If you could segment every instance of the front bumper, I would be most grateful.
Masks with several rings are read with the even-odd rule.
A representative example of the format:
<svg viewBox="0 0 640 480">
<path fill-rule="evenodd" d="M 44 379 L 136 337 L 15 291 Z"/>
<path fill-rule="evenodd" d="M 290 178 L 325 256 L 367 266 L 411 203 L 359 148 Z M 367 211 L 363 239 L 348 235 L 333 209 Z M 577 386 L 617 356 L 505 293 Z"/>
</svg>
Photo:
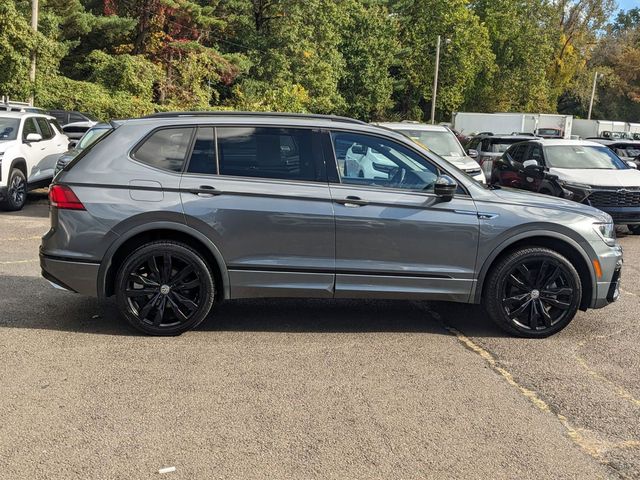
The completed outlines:
<svg viewBox="0 0 640 480">
<path fill-rule="evenodd" d="M 597 280 L 595 295 L 593 295 L 591 308 L 602 308 L 614 302 L 618 299 L 620 292 L 620 286 L 621 274 L 623 263 L 623 255 L 621 246 L 612 247 L 607 253 L 597 255 L 602 271 L 602 277 Z"/>
<path fill-rule="evenodd" d="M 80 262 L 74 260 L 48 256 L 40 253 L 40 264 L 43 277 L 56 286 L 74 292 L 90 296 L 97 296 L 98 274 L 100 263 Z"/>
<path fill-rule="evenodd" d="M 615 224 L 640 224 L 640 206 L 633 206 L 629 207 L 595 207 L 607 213 L 612 217 Z"/>
</svg>

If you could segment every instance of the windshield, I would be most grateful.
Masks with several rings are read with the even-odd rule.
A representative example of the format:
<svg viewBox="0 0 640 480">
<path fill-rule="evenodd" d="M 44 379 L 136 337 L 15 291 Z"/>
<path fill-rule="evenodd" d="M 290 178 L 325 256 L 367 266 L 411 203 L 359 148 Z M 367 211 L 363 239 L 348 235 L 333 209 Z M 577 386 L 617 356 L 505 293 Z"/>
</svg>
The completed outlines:
<svg viewBox="0 0 640 480">
<path fill-rule="evenodd" d="M 412 139 L 418 142 L 440 156 L 451 156 L 462 157 L 466 155 L 454 134 L 450 131 L 446 130 L 431 131 L 419 130 L 401 129 L 400 131 Z"/>
<path fill-rule="evenodd" d="M 76 148 L 81 150 L 89 146 L 108 131 L 111 129 L 107 127 L 102 127 L 100 128 L 93 128 L 87 131 L 81 139 L 78 144 Z"/>
<path fill-rule="evenodd" d="M 14 118 L 0 117 L 0 141 L 7 140 L 16 140 L 19 127 L 19 119 Z"/>
<path fill-rule="evenodd" d="M 545 153 L 546 161 L 549 167 L 572 169 L 628 169 L 629 167 L 614 154 L 608 147 L 602 146 L 567 145 L 546 146 Z"/>
<path fill-rule="evenodd" d="M 553 128 L 542 128 L 538 129 L 538 134 L 541 135 L 558 135 L 560 134 L 560 130 Z"/>
</svg>

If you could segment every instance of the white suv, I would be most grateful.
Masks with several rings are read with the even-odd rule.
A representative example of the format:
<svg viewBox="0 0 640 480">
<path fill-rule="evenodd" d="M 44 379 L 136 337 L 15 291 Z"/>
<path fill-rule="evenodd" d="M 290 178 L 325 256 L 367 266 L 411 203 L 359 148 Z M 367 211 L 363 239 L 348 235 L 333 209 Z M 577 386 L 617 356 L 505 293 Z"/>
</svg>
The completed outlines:
<svg viewBox="0 0 640 480">
<path fill-rule="evenodd" d="M 399 131 L 446 160 L 476 180 L 482 183 L 486 183 L 486 178 L 479 164 L 474 160 L 468 156 L 454 133 L 448 127 L 441 125 L 432 125 L 406 121 L 404 122 L 395 122 L 377 123 L 377 125 L 397 131 Z"/>
<path fill-rule="evenodd" d="M 68 149 L 69 141 L 63 133 L 53 117 L 41 114 L 24 112 L 0 112 L 0 208 L 7 210 L 19 210 L 24 206 L 27 191 L 34 188 L 48 186 L 52 179 L 57 158 Z"/>
</svg>

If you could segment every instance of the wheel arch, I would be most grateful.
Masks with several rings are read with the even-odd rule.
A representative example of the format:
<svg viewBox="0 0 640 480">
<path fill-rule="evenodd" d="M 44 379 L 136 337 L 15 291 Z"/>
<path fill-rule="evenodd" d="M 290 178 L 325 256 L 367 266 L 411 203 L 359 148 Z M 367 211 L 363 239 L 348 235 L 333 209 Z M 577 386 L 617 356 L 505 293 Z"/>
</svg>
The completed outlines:
<svg viewBox="0 0 640 480">
<path fill-rule="evenodd" d="M 13 159 L 9 170 L 7 173 L 9 174 L 10 173 L 12 169 L 17 168 L 22 171 L 25 177 L 25 179 L 28 179 L 27 164 L 26 159 L 25 159 L 21 157 L 16 157 L 18 158 Z"/>
<path fill-rule="evenodd" d="M 582 297 L 580 305 L 580 310 L 585 310 L 591 306 L 592 300 L 597 287 L 595 274 L 588 254 L 575 240 L 559 233 L 544 231 L 523 233 L 513 236 L 495 248 L 483 264 L 480 270 L 475 291 L 472 299 L 474 303 L 480 303 L 483 295 L 486 277 L 493 266 L 504 256 L 517 249 L 528 247 L 539 247 L 548 248 L 559 253 L 568 259 L 575 267 L 579 275 L 582 285 Z"/>
<path fill-rule="evenodd" d="M 227 299 L 230 295 L 230 288 L 229 277 L 223 257 L 219 250 L 213 242 L 203 234 L 185 224 L 164 221 L 148 223 L 127 230 L 126 234 L 120 235 L 117 240 L 109 247 L 101 263 L 98 275 L 98 292 L 100 296 L 107 297 L 114 294 L 114 283 L 118 268 L 129 254 L 136 248 L 152 241 L 169 240 L 183 243 L 194 249 L 203 256 L 212 269 L 217 283 L 223 287 L 216 289 L 216 296 L 220 299 Z"/>
</svg>

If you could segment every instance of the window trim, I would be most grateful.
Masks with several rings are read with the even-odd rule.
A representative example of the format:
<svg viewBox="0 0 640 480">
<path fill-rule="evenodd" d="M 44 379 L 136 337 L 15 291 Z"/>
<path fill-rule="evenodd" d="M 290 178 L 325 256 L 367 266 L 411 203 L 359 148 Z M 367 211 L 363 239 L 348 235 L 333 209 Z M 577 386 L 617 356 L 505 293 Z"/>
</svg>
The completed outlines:
<svg viewBox="0 0 640 480">
<path fill-rule="evenodd" d="M 382 138 L 389 141 L 400 144 L 437 169 L 439 177 L 444 173 L 456 179 L 458 187 L 462 189 L 464 193 L 456 193 L 453 197 L 460 196 L 471 198 L 467 187 L 457 180 L 455 175 L 453 175 L 446 169 L 441 167 L 412 146 L 389 137 L 367 132 L 338 128 L 326 129 L 331 145 L 333 157 L 333 166 L 337 175 L 338 181 L 329 179 L 329 185 L 349 186 L 355 188 L 368 188 L 377 191 L 383 191 L 402 192 L 416 194 L 420 194 L 432 197 L 437 197 L 434 193 L 420 190 L 392 187 L 387 187 L 368 185 L 361 185 L 342 182 L 342 177 L 340 174 L 336 151 L 332 136 L 332 132 L 338 132 Z"/>
<path fill-rule="evenodd" d="M 189 159 L 193 147 L 193 143 L 196 131 L 199 125 L 189 124 L 183 125 L 164 125 L 154 128 L 146 133 L 139 141 L 135 143 L 133 147 L 128 150 L 127 157 L 132 161 L 140 165 L 162 172 L 177 175 L 183 175 L 185 171 L 185 167 Z M 147 163 L 140 160 L 135 157 L 135 152 L 153 135 L 160 130 L 173 129 L 188 129 L 192 129 L 191 136 L 180 171 L 175 171 L 166 169 L 153 165 Z"/>
<path fill-rule="evenodd" d="M 31 117 L 35 119 L 35 122 L 42 137 L 43 141 L 52 140 L 56 135 L 49 122 L 49 119 L 45 117 Z M 44 122 L 48 127 L 51 134 L 51 136 L 47 137 L 45 137 L 44 133 L 40 124 L 40 121 Z"/>
<path fill-rule="evenodd" d="M 28 121 L 32 121 L 36 128 L 36 132 L 31 132 L 34 133 L 39 133 L 40 131 L 39 125 L 37 123 L 34 116 L 30 116 L 25 118 L 25 120 L 22 125 L 22 130 L 20 136 L 21 140 L 21 144 L 26 144 L 26 137 L 24 133 L 26 125 Z"/>
<path fill-rule="evenodd" d="M 219 176 L 219 165 L 217 147 L 217 133 L 215 125 L 206 124 L 196 126 L 194 135 L 192 137 L 189 147 L 186 159 L 183 166 L 182 175 L 191 176 L 205 176 L 212 177 Z M 189 166 L 191 162 L 193 152 L 197 138 L 199 129 L 204 129 L 209 128 L 213 128 L 214 150 L 216 172 L 212 174 L 210 173 L 189 172 Z"/>
</svg>

